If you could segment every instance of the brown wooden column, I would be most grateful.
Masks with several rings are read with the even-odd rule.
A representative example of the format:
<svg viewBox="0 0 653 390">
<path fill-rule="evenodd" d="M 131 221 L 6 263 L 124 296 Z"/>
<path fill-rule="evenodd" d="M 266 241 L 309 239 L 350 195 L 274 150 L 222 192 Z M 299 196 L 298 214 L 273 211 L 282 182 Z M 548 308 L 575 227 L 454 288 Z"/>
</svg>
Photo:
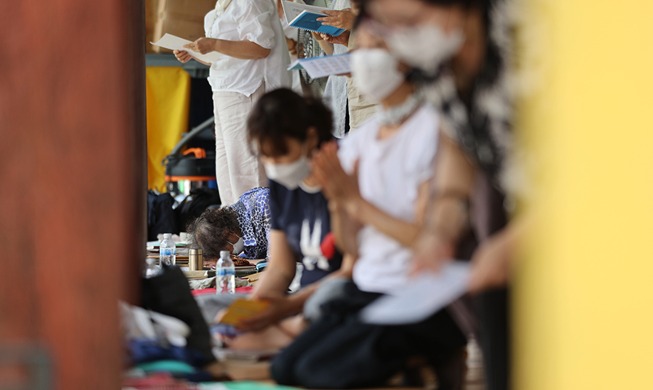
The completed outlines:
<svg viewBox="0 0 653 390">
<path fill-rule="evenodd" d="M 140 261 L 144 258 L 145 152 L 143 37 L 144 32 L 143 5 L 139 0 L 94 1 L 79 0 L 33 1 L 0 1 L 0 187 L 0 355 L 7 344 L 33 343 L 48 352 L 54 364 L 52 389 L 119 389 L 124 354 L 119 326 L 118 300 L 135 298 Z M 0 385 L 8 383 L 7 372 L 0 369 Z"/>
</svg>

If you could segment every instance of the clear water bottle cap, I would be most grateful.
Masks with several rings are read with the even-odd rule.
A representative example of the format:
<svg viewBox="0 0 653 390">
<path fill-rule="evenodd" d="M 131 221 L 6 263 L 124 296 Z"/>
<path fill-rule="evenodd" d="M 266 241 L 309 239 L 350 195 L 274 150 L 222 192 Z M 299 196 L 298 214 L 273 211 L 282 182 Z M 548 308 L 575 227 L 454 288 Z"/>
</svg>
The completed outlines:
<svg viewBox="0 0 653 390">
<path fill-rule="evenodd" d="M 164 233 L 163 236 L 164 239 L 167 239 L 172 237 L 172 234 L 170 233 Z"/>
<path fill-rule="evenodd" d="M 220 258 L 230 258 L 230 252 L 228 251 L 220 251 Z"/>
</svg>

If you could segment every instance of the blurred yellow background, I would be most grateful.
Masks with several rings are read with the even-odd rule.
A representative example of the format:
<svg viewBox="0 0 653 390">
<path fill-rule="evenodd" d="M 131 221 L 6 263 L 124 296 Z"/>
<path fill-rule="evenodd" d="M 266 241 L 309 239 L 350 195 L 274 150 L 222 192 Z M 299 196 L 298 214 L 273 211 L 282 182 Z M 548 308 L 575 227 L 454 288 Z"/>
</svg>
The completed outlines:
<svg viewBox="0 0 653 390">
<path fill-rule="evenodd" d="M 524 106 L 522 125 L 536 165 L 538 195 L 532 205 L 542 218 L 517 271 L 514 317 L 515 321 L 515 390 L 629 390 L 653 388 L 653 380 L 650 375 L 653 352 L 653 62 L 653 1 L 644 0 L 608 1 L 585 0 L 565 1 L 527 0 L 526 37 L 536 30 L 539 38 L 526 44 L 545 43 L 538 55 L 533 47 L 522 47 L 522 61 L 544 60 L 546 76 L 539 84 L 545 88 Z"/>
</svg>

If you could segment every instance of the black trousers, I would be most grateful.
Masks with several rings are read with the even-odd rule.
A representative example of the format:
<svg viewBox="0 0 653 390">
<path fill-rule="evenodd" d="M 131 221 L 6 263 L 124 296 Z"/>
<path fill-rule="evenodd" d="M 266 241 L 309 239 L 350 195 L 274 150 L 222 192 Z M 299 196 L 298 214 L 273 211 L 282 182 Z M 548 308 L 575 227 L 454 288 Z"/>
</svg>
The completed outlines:
<svg viewBox="0 0 653 390">
<path fill-rule="evenodd" d="M 345 287 L 346 297 L 332 300 L 323 305 L 324 314 L 272 361 L 271 371 L 273 379 L 283 385 L 300 386 L 312 388 L 325 388 L 342 389 L 356 387 L 376 387 L 386 385 L 390 378 L 405 368 L 407 360 L 417 356 L 424 358 L 437 370 L 441 367 L 451 366 L 451 360 L 461 357 L 460 352 L 466 344 L 466 338 L 446 311 L 441 311 L 419 323 L 397 326 L 383 326 L 362 323 L 358 317 L 359 311 L 382 295 L 360 291 L 351 281 Z M 440 380 L 440 390 L 457 389 L 457 384 L 447 384 L 445 380 Z"/>
<path fill-rule="evenodd" d="M 479 324 L 479 342 L 483 355 L 486 386 L 488 390 L 507 390 L 511 388 L 510 382 L 511 362 L 510 352 L 511 348 L 510 338 L 510 328 L 509 291 L 506 287 L 481 293 L 477 296 L 474 303 Z"/>
</svg>

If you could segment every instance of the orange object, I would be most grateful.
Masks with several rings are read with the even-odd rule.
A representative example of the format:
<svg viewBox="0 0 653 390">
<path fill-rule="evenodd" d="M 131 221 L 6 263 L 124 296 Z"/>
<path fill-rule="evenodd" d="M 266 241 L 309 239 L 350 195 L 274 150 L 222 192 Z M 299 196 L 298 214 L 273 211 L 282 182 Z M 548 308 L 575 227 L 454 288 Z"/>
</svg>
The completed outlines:
<svg viewBox="0 0 653 390">
<path fill-rule="evenodd" d="M 190 148 L 185 150 L 185 151 L 181 154 L 185 156 L 191 154 L 192 154 L 197 158 L 206 158 L 206 151 L 202 148 Z"/>
<path fill-rule="evenodd" d="M 169 182 L 177 182 L 186 180 L 191 181 L 209 181 L 216 180 L 215 176 L 166 176 L 165 179 Z"/>
<path fill-rule="evenodd" d="M 234 326 L 237 326 L 242 320 L 250 318 L 262 313 L 269 307 L 269 301 L 242 299 L 243 298 L 236 300 L 228 307 L 226 312 L 220 321 L 220 323 Z"/>
</svg>

